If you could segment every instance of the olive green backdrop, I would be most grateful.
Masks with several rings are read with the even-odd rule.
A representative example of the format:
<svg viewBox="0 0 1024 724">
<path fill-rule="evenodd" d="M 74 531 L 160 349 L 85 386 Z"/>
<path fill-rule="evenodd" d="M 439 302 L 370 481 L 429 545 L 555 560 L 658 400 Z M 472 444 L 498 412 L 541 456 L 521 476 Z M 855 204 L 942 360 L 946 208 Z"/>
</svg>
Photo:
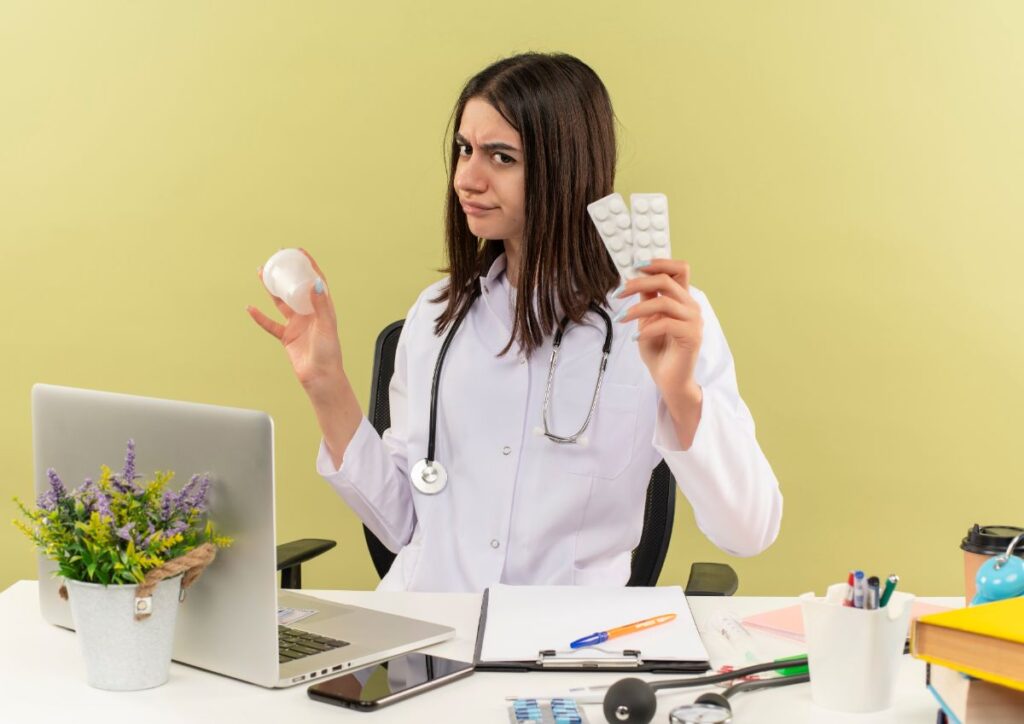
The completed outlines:
<svg viewBox="0 0 1024 724">
<path fill-rule="evenodd" d="M 245 315 L 246 303 L 271 309 L 254 272 L 279 246 L 304 245 L 318 257 L 336 300 L 345 360 L 365 405 L 376 332 L 404 314 L 419 291 L 440 276 L 445 124 L 466 78 L 496 58 L 523 50 L 567 50 L 591 64 L 609 87 L 621 125 L 618 191 L 666 191 L 672 203 L 673 248 L 714 303 L 736 357 L 740 386 L 786 497 L 782 533 L 768 553 L 735 561 L 746 594 L 794 594 L 834 582 L 852 566 L 903 574 L 905 589 L 924 594 L 956 594 L 962 586 L 958 540 L 972 522 L 1024 524 L 1020 435 L 1024 427 L 1024 297 L 1019 280 L 1024 261 L 1024 5 L 1017 2 L 519 2 L 500 7 L 459 2 L 0 2 L 0 494 L 32 496 L 30 385 L 38 381 L 268 410 L 277 423 L 278 537 L 321 536 L 339 539 L 339 547 L 307 569 L 308 587 L 366 588 L 376 584 L 357 519 L 315 473 L 316 422 L 279 346 Z M 689 507 L 681 502 L 662 583 L 679 583 L 693 559 L 730 560 L 696 532 Z M 30 544 L 6 521 L 0 527 L 0 587 L 36 575 Z"/>
</svg>

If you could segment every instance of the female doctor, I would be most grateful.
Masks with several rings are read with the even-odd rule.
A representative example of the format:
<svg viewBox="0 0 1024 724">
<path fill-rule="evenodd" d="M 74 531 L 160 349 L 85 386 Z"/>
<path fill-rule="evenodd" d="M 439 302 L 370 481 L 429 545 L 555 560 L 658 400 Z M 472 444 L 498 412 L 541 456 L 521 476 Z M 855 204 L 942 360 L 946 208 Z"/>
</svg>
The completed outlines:
<svg viewBox="0 0 1024 724">
<path fill-rule="evenodd" d="M 322 270 L 312 293 L 314 314 L 297 315 L 275 297 L 284 325 L 249 307 L 253 320 L 282 343 L 314 410 L 323 435 L 316 468 L 397 558 L 380 588 L 428 591 L 480 591 L 491 584 L 626 584 L 632 551 L 640 539 L 646 492 L 652 469 L 664 458 L 693 509 L 698 527 L 719 547 L 734 556 L 754 556 L 773 542 L 779 529 L 782 503 L 777 481 L 756 440 L 751 415 L 739 395 L 731 352 L 706 296 L 690 285 L 690 268 L 683 260 L 655 260 L 623 286 L 585 207 L 613 191 L 616 156 L 613 111 L 607 91 L 593 70 L 573 56 L 529 53 L 498 61 L 471 78 L 456 103 L 446 218 L 447 277 L 425 289 L 409 310 L 398 344 L 390 390 L 391 428 L 379 436 L 362 412 L 344 368 L 332 298 Z M 563 330 L 555 360 L 551 356 L 559 329 Z"/>
</svg>

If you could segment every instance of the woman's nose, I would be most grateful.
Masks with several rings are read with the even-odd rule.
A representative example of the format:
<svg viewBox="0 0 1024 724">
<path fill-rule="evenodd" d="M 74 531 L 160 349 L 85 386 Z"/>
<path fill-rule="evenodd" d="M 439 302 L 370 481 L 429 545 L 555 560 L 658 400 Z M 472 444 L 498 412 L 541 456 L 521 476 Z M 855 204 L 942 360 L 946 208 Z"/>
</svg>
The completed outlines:
<svg viewBox="0 0 1024 724">
<path fill-rule="evenodd" d="M 475 157 L 465 158 L 460 161 L 455 174 L 454 183 L 456 190 L 471 193 L 480 193 L 486 190 L 487 186 L 486 176 L 478 166 Z"/>
</svg>

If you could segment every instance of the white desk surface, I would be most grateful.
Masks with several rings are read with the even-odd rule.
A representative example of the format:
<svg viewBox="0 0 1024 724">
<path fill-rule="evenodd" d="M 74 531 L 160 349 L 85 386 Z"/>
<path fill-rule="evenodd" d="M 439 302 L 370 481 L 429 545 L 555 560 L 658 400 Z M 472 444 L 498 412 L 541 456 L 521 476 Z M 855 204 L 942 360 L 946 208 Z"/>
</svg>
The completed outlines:
<svg viewBox="0 0 1024 724">
<path fill-rule="evenodd" d="M 0 594 L 0 671 L 4 677 L 0 721 L 18 723 L 59 721 L 160 723 L 165 722 L 323 723 L 344 721 L 378 724 L 405 722 L 452 723 L 474 722 L 508 724 L 507 695 L 562 695 L 572 686 L 609 684 L 627 674 L 550 672 L 510 673 L 482 672 L 371 713 L 353 711 L 309 700 L 304 684 L 287 689 L 270 690 L 172 662 L 169 682 L 158 688 L 136 692 L 107 692 L 88 687 L 75 633 L 44 623 L 38 611 L 36 581 L 19 581 Z M 735 723 L 809 722 L 865 724 L 935 722 L 937 707 L 924 685 L 924 664 L 905 655 L 895 703 L 886 713 L 851 715 L 822 710 L 811 703 L 808 684 L 737 695 L 733 702 Z M 425 650 L 432 654 L 471 661 L 481 598 L 475 594 L 390 593 L 366 591 L 304 591 L 322 597 L 432 621 L 456 627 L 456 638 Z M 715 610 L 724 610 L 738 617 L 794 603 L 794 598 L 763 597 L 689 598 L 699 628 Z M 801 643 L 753 631 L 759 651 L 773 657 L 803 652 Z M 704 688 L 661 693 L 655 723 L 667 722 L 669 709 L 690 701 Z M 727 643 L 713 634 L 704 637 L 714 665 L 737 663 Z M 600 704 L 588 704 L 584 708 L 592 724 L 604 724 Z M 963 606 L 963 598 L 923 599 L 947 606 Z M 643 674 L 648 680 L 667 677 Z"/>
</svg>

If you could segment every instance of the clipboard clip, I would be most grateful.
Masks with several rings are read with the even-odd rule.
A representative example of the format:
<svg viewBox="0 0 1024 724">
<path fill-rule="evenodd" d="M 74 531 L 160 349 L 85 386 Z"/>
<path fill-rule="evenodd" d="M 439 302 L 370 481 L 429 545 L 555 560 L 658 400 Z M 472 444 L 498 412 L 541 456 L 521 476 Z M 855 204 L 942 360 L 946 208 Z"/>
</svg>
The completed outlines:
<svg viewBox="0 0 1024 724">
<path fill-rule="evenodd" d="M 586 658 L 559 656 L 557 650 L 539 650 L 536 664 L 542 668 L 549 669 L 569 668 L 576 669 L 629 668 L 639 668 L 643 663 L 640 650 L 623 650 L 621 656 L 608 656 L 596 658 Z"/>
</svg>

